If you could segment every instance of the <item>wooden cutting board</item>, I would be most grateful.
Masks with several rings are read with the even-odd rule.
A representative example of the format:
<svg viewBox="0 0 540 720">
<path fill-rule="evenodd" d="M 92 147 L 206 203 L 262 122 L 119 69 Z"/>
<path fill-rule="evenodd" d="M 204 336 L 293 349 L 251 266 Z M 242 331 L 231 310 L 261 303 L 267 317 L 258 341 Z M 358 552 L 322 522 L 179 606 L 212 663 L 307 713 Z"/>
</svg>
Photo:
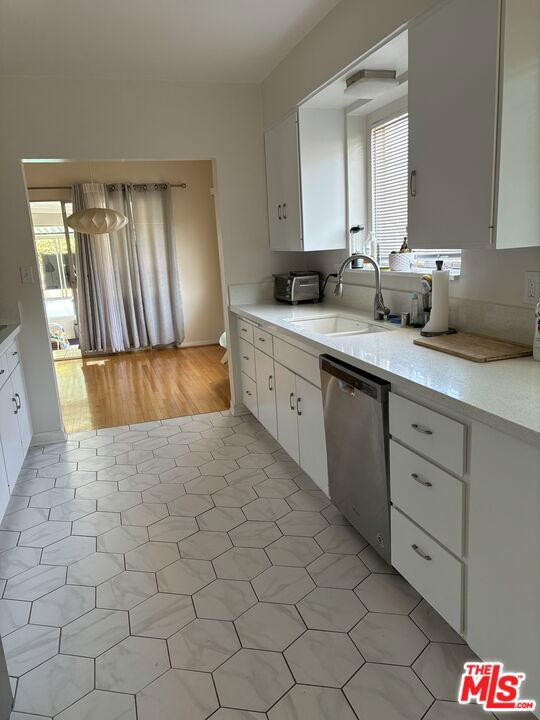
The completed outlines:
<svg viewBox="0 0 540 720">
<path fill-rule="evenodd" d="M 507 341 L 498 340 L 464 332 L 458 332 L 454 334 L 431 337 L 420 337 L 414 340 L 414 344 L 466 359 L 476 362 L 488 362 L 532 355 L 532 349 L 527 346 Z"/>
</svg>

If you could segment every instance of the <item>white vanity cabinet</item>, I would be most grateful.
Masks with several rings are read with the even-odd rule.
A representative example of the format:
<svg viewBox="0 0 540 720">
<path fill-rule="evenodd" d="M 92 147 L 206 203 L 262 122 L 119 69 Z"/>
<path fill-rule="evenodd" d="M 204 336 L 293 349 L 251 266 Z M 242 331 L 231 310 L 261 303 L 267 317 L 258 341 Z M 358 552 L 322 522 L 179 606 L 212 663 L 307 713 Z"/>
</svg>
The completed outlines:
<svg viewBox="0 0 540 720">
<path fill-rule="evenodd" d="M 494 246 L 498 248 L 538 246 L 540 242 L 540 218 L 536 200 L 540 191 L 540 135 L 538 128 L 540 93 L 540 4 L 535 0 L 451 0 L 410 24 L 408 32 L 409 193 L 408 212 L 409 244 L 411 248 L 447 248 L 470 249 Z"/>
<path fill-rule="evenodd" d="M 346 197 L 346 141 L 345 116 L 342 110 L 309 108 L 302 107 L 265 133 L 265 147 L 270 245 L 271 249 L 285 251 L 305 251 L 345 249 L 347 240 Z"/>
<path fill-rule="evenodd" d="M 277 428 L 276 395 L 276 384 L 273 358 L 256 348 L 255 353 L 256 377 L 258 409 L 258 418 L 272 436 L 276 438 L 278 433 Z"/>
</svg>

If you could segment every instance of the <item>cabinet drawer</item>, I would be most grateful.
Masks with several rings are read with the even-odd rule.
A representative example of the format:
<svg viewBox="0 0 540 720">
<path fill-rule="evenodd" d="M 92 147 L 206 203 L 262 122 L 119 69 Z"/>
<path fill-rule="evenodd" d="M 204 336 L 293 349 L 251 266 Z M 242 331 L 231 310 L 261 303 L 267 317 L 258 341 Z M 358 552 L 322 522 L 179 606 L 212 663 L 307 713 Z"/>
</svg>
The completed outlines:
<svg viewBox="0 0 540 720">
<path fill-rule="evenodd" d="M 462 556 L 463 514 L 463 497 L 464 487 L 461 481 L 446 473 L 419 456 L 391 440 L 390 445 L 390 463 L 391 497 L 392 503 L 458 556 Z"/>
<path fill-rule="evenodd" d="M 258 328 L 254 328 L 254 345 L 260 350 L 269 356 L 273 356 L 273 336 L 269 333 Z"/>
<path fill-rule="evenodd" d="M 275 359 L 298 375 L 320 388 L 321 384 L 318 357 L 309 354 L 285 342 L 278 338 L 274 338 L 274 355 Z"/>
<path fill-rule="evenodd" d="M 8 366 L 7 353 L 0 354 L 0 388 L 5 382 L 9 374 Z"/>
<path fill-rule="evenodd" d="M 393 507 L 391 509 L 391 534 L 392 564 L 410 583 L 446 620 L 456 631 L 461 632 L 462 626 L 462 582 L 463 564 Z"/>
<path fill-rule="evenodd" d="M 254 380 L 256 379 L 255 368 L 255 352 L 253 346 L 244 340 L 240 339 L 239 345 L 240 359 L 240 366 L 243 373 L 247 374 L 250 378 Z"/>
<path fill-rule="evenodd" d="M 251 324 L 241 319 L 237 319 L 238 327 L 238 336 L 243 339 L 252 344 L 253 340 L 254 326 Z"/>
<path fill-rule="evenodd" d="M 390 430 L 391 435 L 444 467 L 460 475 L 464 473 L 465 455 L 465 425 L 390 392 L 390 404 L 389 408 Z"/>
<path fill-rule="evenodd" d="M 16 339 L 8 348 L 6 352 L 8 369 L 8 373 L 11 373 L 18 364 L 19 364 L 20 358 L 18 342 Z"/>
<path fill-rule="evenodd" d="M 241 373 L 242 395 L 242 400 L 244 404 L 250 411 L 253 415 L 258 416 L 257 391 L 255 381 L 243 372 Z"/>
</svg>

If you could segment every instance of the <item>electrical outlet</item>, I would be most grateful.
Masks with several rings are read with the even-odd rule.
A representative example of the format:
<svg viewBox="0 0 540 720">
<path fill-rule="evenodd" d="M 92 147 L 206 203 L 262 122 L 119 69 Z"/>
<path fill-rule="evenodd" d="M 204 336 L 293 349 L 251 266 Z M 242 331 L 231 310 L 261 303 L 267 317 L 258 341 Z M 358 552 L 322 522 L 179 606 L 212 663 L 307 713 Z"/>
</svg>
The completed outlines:
<svg viewBox="0 0 540 720">
<path fill-rule="evenodd" d="M 31 266 L 20 266 L 20 272 L 21 282 L 24 284 L 33 284 L 34 282 L 33 270 Z"/>
<path fill-rule="evenodd" d="M 525 271 L 524 292 L 524 302 L 530 304 L 536 305 L 540 299 L 540 271 Z"/>
</svg>

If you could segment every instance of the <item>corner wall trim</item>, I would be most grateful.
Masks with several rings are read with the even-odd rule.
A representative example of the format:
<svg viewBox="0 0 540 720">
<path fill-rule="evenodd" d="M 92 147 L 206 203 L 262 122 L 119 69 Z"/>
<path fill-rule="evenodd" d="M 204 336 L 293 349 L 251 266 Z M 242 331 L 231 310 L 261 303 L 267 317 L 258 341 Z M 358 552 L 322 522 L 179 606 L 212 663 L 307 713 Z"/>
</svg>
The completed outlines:
<svg viewBox="0 0 540 720">
<path fill-rule="evenodd" d="M 67 434 L 63 431 L 53 431 L 51 432 L 47 432 L 35 433 L 32 438 L 31 445 L 32 446 L 46 445 L 66 441 L 67 439 Z"/>
</svg>

